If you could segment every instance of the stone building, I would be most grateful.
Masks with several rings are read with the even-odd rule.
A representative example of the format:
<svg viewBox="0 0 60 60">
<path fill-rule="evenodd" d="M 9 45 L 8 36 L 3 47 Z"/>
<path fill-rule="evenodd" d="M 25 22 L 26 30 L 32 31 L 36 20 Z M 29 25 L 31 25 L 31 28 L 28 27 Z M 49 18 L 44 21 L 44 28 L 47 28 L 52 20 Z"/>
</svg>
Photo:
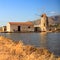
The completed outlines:
<svg viewBox="0 0 60 60">
<path fill-rule="evenodd" d="M 33 31 L 38 32 L 42 32 L 40 31 L 44 32 L 43 31 L 45 32 L 49 30 L 49 29 L 48 16 L 47 18 L 46 14 L 42 14 L 40 21 L 40 24 L 35 25 L 37 24 L 33 24 L 33 22 L 8 22 L 7 27 L 7 32 L 35 32 Z"/>
<path fill-rule="evenodd" d="M 3 25 L 1 33 L 2 32 L 6 32 L 6 26 L 4 26 Z"/>
<path fill-rule="evenodd" d="M 7 32 L 33 32 L 34 30 L 34 24 L 30 22 L 8 22 L 7 27 Z"/>
<path fill-rule="evenodd" d="M 48 16 L 47 18 L 46 14 L 42 14 L 41 19 L 40 27 L 41 31 L 48 31 Z"/>
</svg>

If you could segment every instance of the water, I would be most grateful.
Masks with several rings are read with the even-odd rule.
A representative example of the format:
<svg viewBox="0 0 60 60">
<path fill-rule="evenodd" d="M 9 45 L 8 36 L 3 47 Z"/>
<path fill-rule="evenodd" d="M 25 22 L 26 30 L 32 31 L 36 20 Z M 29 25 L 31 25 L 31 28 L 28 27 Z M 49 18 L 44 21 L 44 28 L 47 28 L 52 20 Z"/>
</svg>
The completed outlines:
<svg viewBox="0 0 60 60">
<path fill-rule="evenodd" d="M 60 57 L 60 33 L 0 33 L 0 35 L 4 36 L 16 41 L 22 40 L 24 44 L 28 44 L 38 47 L 42 47 L 46 48 L 50 51 L 56 55 L 59 55 Z"/>
</svg>

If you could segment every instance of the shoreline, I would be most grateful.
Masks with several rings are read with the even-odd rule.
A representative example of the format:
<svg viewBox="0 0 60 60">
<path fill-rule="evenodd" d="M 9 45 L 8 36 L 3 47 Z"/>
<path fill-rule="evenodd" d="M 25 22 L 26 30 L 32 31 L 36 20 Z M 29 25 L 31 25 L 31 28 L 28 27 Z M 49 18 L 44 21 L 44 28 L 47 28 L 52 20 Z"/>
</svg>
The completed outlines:
<svg viewBox="0 0 60 60">
<path fill-rule="evenodd" d="M 6 59 L 10 60 L 8 59 L 13 60 L 13 59 L 16 60 L 20 60 L 18 59 L 25 60 L 31 60 L 29 59 L 34 60 L 60 60 L 60 57 L 57 57 L 52 53 L 46 49 L 44 48 L 39 48 L 29 45 L 23 45 L 25 44 L 21 41 L 15 42 L 12 40 L 8 38 L 1 36 L 0 37 L 0 60 L 8 60 Z M 3 57 L 4 55 L 4 59 Z"/>
<path fill-rule="evenodd" d="M 0 32 L 1 33 L 51 33 L 56 32 L 60 32 L 60 31 L 46 31 L 48 32 L 42 31 L 44 32 Z"/>
</svg>

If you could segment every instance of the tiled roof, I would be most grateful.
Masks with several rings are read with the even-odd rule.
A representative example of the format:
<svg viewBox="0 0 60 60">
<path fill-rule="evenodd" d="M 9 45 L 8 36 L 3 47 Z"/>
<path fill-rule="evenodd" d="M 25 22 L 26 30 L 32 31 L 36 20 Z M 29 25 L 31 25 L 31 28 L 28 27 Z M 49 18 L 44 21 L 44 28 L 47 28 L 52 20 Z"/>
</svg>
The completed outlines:
<svg viewBox="0 0 60 60">
<path fill-rule="evenodd" d="M 9 24 L 14 25 L 29 25 L 29 26 L 34 24 L 31 22 L 9 22 Z"/>
</svg>

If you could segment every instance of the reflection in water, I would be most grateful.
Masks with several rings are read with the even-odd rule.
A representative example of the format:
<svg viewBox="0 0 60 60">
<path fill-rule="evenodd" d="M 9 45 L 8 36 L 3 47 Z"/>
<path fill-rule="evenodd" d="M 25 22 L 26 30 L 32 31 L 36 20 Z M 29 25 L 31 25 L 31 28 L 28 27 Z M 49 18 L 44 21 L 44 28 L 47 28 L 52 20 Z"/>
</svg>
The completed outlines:
<svg viewBox="0 0 60 60">
<path fill-rule="evenodd" d="M 40 43 L 41 44 L 40 47 L 45 48 L 46 48 L 46 39 L 47 41 L 46 37 L 47 33 L 46 32 L 42 32 L 41 34 L 40 32 L 40 38 L 41 36 Z"/>
</svg>

